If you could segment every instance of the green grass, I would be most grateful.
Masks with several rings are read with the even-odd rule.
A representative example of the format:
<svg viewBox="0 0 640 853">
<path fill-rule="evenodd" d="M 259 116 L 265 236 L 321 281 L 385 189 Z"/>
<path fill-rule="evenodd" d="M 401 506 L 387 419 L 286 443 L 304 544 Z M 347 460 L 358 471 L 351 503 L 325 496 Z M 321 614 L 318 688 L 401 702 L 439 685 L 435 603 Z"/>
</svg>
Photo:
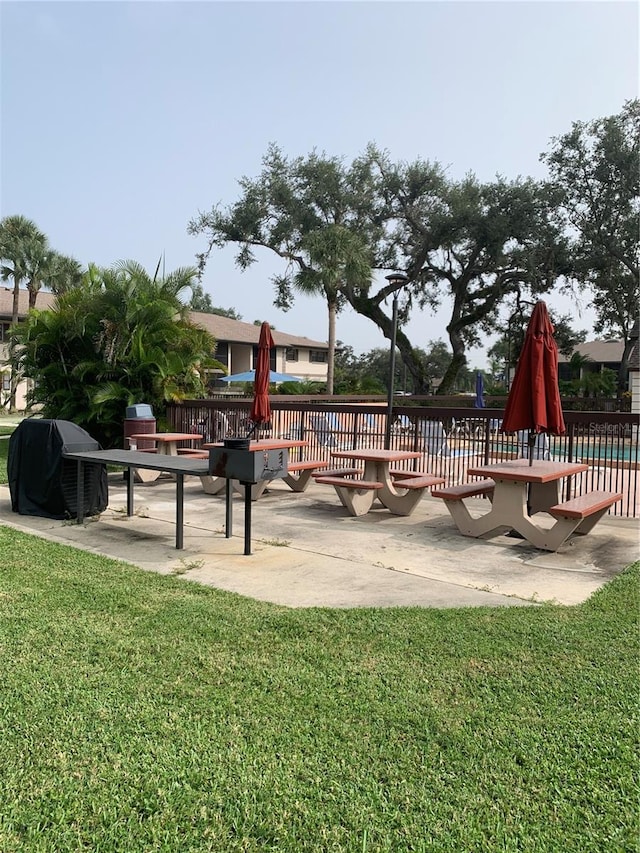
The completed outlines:
<svg viewBox="0 0 640 853">
<path fill-rule="evenodd" d="M 9 442 L 8 438 L 0 438 L 0 484 L 8 484 L 7 469 L 7 459 Z M 10 436 L 16 427 L 12 425 L 10 427 L 3 423 L 3 419 L 0 415 L 0 436 Z"/>
<path fill-rule="evenodd" d="M 637 752 L 638 564 L 625 572 L 582 606 L 452 610 L 405 609 L 289 610 L 209 589 L 0 528 L 0 851 L 103 851 L 129 853 L 156 851 L 296 851 L 520 851 L 526 853 L 635 851 L 639 828 L 636 789 Z"/>
<path fill-rule="evenodd" d="M 0 484 L 8 484 L 7 467 L 7 460 L 9 440 L 7 439 L 0 439 Z"/>
</svg>

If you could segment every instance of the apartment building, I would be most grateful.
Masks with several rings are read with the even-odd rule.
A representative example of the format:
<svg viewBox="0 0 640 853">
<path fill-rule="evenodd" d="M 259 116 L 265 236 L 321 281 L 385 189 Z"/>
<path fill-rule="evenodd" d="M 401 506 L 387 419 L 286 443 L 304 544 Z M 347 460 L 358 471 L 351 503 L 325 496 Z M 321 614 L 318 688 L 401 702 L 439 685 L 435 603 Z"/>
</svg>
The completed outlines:
<svg viewBox="0 0 640 853">
<path fill-rule="evenodd" d="M 227 373 L 240 373 L 254 368 L 257 357 L 257 348 L 260 326 L 217 315 L 199 312 L 191 312 L 191 321 L 210 332 L 216 340 L 214 357 L 224 365 Z M 327 377 L 328 343 L 290 334 L 274 329 L 272 333 L 275 345 L 271 355 L 271 366 L 274 371 L 288 374 L 310 381 L 325 382 Z M 4 402 L 8 397 L 10 389 L 10 370 L 6 362 L 8 355 L 8 332 L 11 322 L 13 306 L 13 288 L 2 286 L 0 292 L 0 401 Z M 50 292 L 42 291 L 37 296 L 37 309 L 46 310 L 53 305 L 55 298 Z M 18 409 L 25 409 L 28 384 L 22 382 L 18 388 L 16 403 Z M 28 310 L 28 291 L 20 290 L 19 317 L 24 319 Z M 212 371 L 209 378 L 212 386 L 227 387 L 218 377 L 225 375 L 221 371 Z"/>
</svg>

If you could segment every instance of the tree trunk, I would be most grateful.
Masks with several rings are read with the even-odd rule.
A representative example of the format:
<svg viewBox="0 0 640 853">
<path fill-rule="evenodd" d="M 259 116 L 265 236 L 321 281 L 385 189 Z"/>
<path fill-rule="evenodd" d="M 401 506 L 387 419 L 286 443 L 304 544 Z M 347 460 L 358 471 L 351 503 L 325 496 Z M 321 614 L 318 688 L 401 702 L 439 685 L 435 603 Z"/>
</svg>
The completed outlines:
<svg viewBox="0 0 640 853">
<path fill-rule="evenodd" d="M 465 345 L 462 336 L 458 330 L 449 328 L 448 331 L 453 353 L 453 357 L 437 390 L 437 395 L 445 395 L 450 393 L 453 389 L 459 372 L 466 364 L 466 360 Z"/>
<path fill-rule="evenodd" d="M 396 345 L 400 352 L 402 360 L 412 377 L 414 393 L 418 395 L 429 393 L 429 380 L 425 372 L 425 367 L 416 356 L 409 340 L 401 329 L 396 330 Z M 391 342 L 393 331 L 393 322 L 380 308 L 377 302 L 359 294 L 346 292 L 345 294 L 355 311 L 371 320 L 383 333 L 386 338 Z"/>
<path fill-rule="evenodd" d="M 39 290 L 39 286 L 36 288 L 34 284 L 30 283 L 27 285 L 28 293 L 28 307 L 30 311 L 36 307 L 37 297 Z"/>
<path fill-rule="evenodd" d="M 19 318 L 20 277 L 15 276 L 14 283 L 12 307 L 12 325 L 16 326 L 18 322 Z M 12 366 L 10 376 L 10 389 L 8 407 L 10 413 L 14 413 L 16 409 L 17 383 L 17 376 L 15 371 Z"/>
<path fill-rule="evenodd" d="M 619 396 L 627 390 L 627 379 L 628 375 L 629 359 L 635 343 L 634 339 L 630 338 L 625 341 L 624 348 L 618 372 L 617 380 L 618 394 Z"/>
<path fill-rule="evenodd" d="M 336 345 L 336 330 L 337 302 L 333 300 L 328 300 L 328 355 L 327 378 L 327 386 L 326 393 L 333 396 L 334 390 L 335 349 Z"/>
<path fill-rule="evenodd" d="M 13 296 L 12 309 L 12 324 L 16 325 L 18 321 L 19 317 L 19 308 L 20 286 L 21 279 L 16 277 L 14 280 Z"/>
</svg>

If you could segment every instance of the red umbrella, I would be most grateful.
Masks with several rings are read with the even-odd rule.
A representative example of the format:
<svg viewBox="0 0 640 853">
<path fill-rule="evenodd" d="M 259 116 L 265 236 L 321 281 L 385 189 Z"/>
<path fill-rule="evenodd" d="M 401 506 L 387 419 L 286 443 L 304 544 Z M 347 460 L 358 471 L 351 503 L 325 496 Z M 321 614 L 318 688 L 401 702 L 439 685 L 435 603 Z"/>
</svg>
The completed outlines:
<svg viewBox="0 0 640 853">
<path fill-rule="evenodd" d="M 529 429 L 529 462 L 533 464 L 533 450 L 537 434 L 544 432 L 560 436 L 566 432 L 558 387 L 558 348 L 553 336 L 554 327 L 551 323 L 545 302 L 539 300 L 534 307 L 506 405 L 501 432 L 512 432 Z"/>
<path fill-rule="evenodd" d="M 250 414 L 250 419 L 253 424 L 251 434 L 260 424 L 269 422 L 271 417 L 269 393 L 270 367 L 270 350 L 275 346 L 268 322 L 263 322 L 261 327 L 258 345 L 258 354 L 255 372 L 254 389 L 254 397 Z"/>
</svg>

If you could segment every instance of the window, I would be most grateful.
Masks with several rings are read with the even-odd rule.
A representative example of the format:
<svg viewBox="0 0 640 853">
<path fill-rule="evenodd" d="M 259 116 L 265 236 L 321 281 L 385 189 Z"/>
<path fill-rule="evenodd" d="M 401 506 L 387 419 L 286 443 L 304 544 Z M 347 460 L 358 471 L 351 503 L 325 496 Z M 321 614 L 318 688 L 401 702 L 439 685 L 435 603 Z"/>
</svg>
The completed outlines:
<svg viewBox="0 0 640 853">
<path fill-rule="evenodd" d="M 224 363 L 228 363 L 228 342 L 217 342 L 216 347 L 214 353 L 214 357 L 218 360 Z"/>
<path fill-rule="evenodd" d="M 274 347 L 270 352 L 270 356 L 269 360 L 270 364 L 270 371 L 276 371 L 276 348 Z M 256 369 L 258 357 L 258 351 L 259 351 L 257 346 L 253 346 L 252 357 L 252 369 Z"/>
<path fill-rule="evenodd" d="M 328 363 L 328 352 L 324 350 L 310 350 L 310 363 Z"/>
<path fill-rule="evenodd" d="M 10 374 L 2 374 L 2 391 L 10 391 L 11 387 Z"/>
<path fill-rule="evenodd" d="M 10 323 L 4 322 L 0 322 L 0 342 L 4 342 L 9 340 L 8 333 L 10 327 Z"/>
<path fill-rule="evenodd" d="M 297 362 L 299 359 L 299 352 L 297 348 L 287 347 L 286 350 L 286 362 Z"/>
</svg>

